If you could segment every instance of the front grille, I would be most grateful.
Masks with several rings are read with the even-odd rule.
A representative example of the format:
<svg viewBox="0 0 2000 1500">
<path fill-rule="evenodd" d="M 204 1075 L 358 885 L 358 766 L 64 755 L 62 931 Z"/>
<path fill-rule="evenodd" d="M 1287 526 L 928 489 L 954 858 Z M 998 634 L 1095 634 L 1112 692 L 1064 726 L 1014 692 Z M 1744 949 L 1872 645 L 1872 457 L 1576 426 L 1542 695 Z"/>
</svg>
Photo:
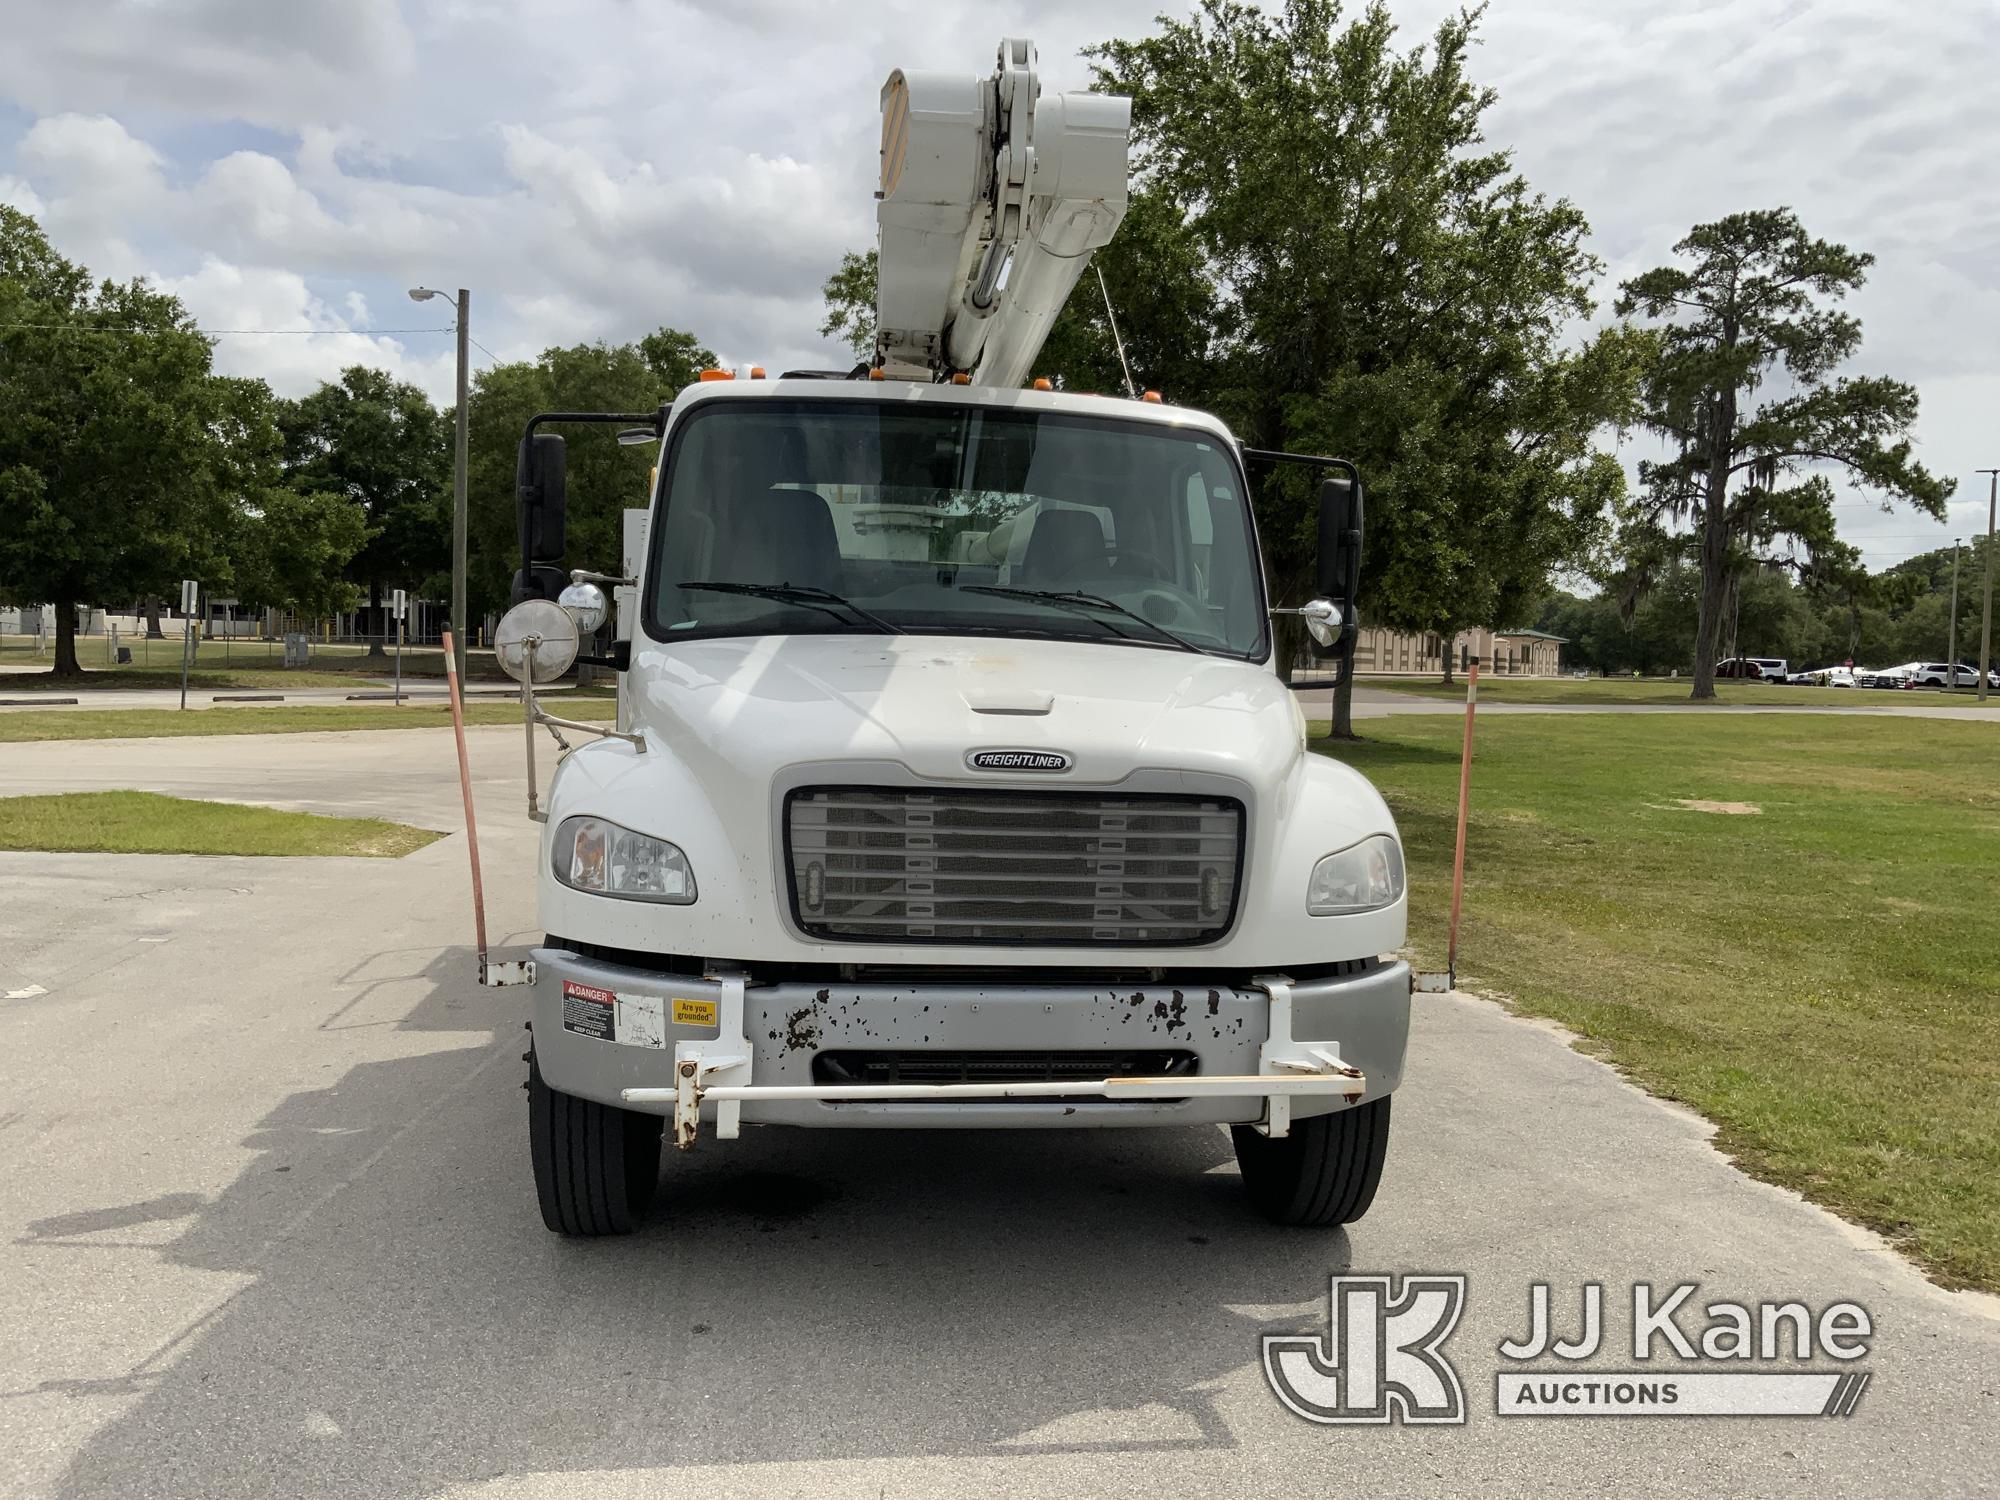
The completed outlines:
<svg viewBox="0 0 2000 1500">
<path fill-rule="evenodd" d="M 813 1060 L 813 1080 L 820 1084 L 939 1084 L 1094 1081 L 1114 1077 L 1153 1076 L 1193 1076 L 1200 1071 L 1196 1054 L 1183 1050 L 1145 1050 L 1051 1051 L 888 1051 L 837 1050 L 818 1053 Z"/>
<path fill-rule="evenodd" d="M 1242 849 L 1243 808 L 1231 799 L 1182 796 L 1120 796 L 1089 792 L 818 787 L 794 791 L 786 803 L 786 850 L 793 910 L 801 928 L 815 937 L 858 942 L 948 942 L 1023 945 L 1186 945 L 1207 941 L 1227 930 L 1235 906 Z"/>
</svg>

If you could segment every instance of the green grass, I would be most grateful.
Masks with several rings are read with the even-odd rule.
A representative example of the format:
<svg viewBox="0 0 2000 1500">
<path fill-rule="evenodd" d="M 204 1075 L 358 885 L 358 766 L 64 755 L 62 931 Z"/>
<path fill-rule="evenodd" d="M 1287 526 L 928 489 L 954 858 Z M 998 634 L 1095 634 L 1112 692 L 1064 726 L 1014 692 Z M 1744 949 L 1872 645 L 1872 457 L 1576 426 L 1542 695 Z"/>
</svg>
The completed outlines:
<svg viewBox="0 0 2000 1500">
<path fill-rule="evenodd" d="M 1530 704 L 1690 704 L 1691 678 L 1517 678 L 1482 676 L 1479 687 L 1482 700 Z M 1911 689 L 1907 690 L 1842 689 L 1720 680 L 1715 701 L 1723 705 L 1870 708 L 1950 704 L 1977 706 L 1974 690 Z M 1427 697 L 1463 701 L 1467 689 L 1462 675 L 1449 687 L 1435 678 L 1357 678 L 1358 685 Z M 2000 709 L 2000 694 L 1989 697 L 1990 707 Z"/>
<path fill-rule="evenodd" d="M 141 791 L 106 791 L 0 798 L 0 849 L 52 852 L 92 852 L 266 856 L 345 856 L 397 858 L 421 848 L 442 836 L 432 831 L 377 819 L 334 817 L 262 807 L 184 799 Z"/>
<path fill-rule="evenodd" d="M 448 727 L 451 721 L 447 705 L 429 700 L 420 704 L 308 705 L 201 709 L 0 710 L 0 743 L 14 742 L 376 730 Z M 550 711 L 562 717 L 608 722 L 616 713 L 612 698 L 566 694 L 545 700 Z M 520 724 L 522 714 L 518 703 L 486 701 L 465 704 L 465 719 L 469 725 Z"/>
<path fill-rule="evenodd" d="M 2000 1290 L 2000 764 L 2000 734 L 1983 722 L 1690 716 L 1504 717 L 1477 725 L 1460 977 L 1567 1026 L 1653 1093 L 1685 1102 L 1718 1124 L 1720 1146 L 1748 1170 L 1884 1233 L 1945 1283 Z M 1424 962 L 1443 966 L 1461 721 L 1412 717 L 1367 722 L 1365 743 L 1315 746 L 1369 774 L 1395 809 L 1406 841 L 1412 881 L 1412 947 Z M 1687 811 L 1679 799 L 1754 804 L 1756 816 Z"/>
</svg>

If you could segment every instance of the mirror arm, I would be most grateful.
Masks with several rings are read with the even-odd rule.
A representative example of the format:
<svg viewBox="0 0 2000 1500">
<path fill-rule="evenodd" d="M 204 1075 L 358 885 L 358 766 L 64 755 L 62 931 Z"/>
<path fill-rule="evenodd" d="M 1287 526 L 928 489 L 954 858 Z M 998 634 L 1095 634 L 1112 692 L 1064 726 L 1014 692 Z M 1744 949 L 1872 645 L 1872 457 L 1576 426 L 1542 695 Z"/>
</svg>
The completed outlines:
<svg viewBox="0 0 2000 1500">
<path fill-rule="evenodd" d="M 520 682 L 523 711 L 526 761 L 526 787 L 529 818 L 533 821 L 545 823 L 548 819 L 538 806 L 538 776 L 536 771 L 534 726 L 538 712 L 531 683 L 534 652 L 540 648 L 540 637 L 530 636 L 525 642 L 523 673 Z"/>
<path fill-rule="evenodd" d="M 552 727 L 559 727 L 608 739 L 615 739 L 631 744 L 643 754 L 648 748 L 641 734 L 608 728 L 600 724 L 557 717 L 542 710 L 537 701 L 534 711 L 536 721 Z"/>
<path fill-rule="evenodd" d="M 548 728 L 559 746 L 566 752 L 571 748 L 558 731 L 566 729 L 630 743 L 642 754 L 648 750 L 642 735 L 608 728 L 598 724 L 568 719 L 549 714 L 541 706 L 534 691 L 530 670 L 524 670 L 521 685 L 526 751 L 528 816 L 535 822 L 547 822 L 547 814 L 540 810 L 536 767 L 534 726 L 538 723 Z M 524 639 L 524 663 L 531 668 L 535 653 L 542 642 L 539 636 L 530 635 Z"/>
</svg>

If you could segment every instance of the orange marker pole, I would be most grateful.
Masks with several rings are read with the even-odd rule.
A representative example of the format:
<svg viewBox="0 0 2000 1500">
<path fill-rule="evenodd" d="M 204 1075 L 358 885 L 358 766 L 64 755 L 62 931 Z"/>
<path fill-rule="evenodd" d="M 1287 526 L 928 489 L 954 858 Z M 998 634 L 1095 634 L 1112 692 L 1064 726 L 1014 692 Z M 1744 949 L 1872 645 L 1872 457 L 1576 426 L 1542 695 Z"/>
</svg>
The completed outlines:
<svg viewBox="0 0 2000 1500">
<path fill-rule="evenodd" d="M 1456 960 L 1462 905 L 1469 796 L 1469 783 L 1472 758 L 1479 661 L 1473 657 L 1469 665 L 1456 830 L 1456 840 L 1449 925 L 1447 972 L 1455 988 L 1456 982 Z"/>
<path fill-rule="evenodd" d="M 461 785 L 470 867 L 480 979 L 484 984 L 486 974 L 488 950 L 480 863 L 478 851 L 475 813 L 459 681 L 452 633 L 447 629 L 443 634 L 443 649 Z"/>
</svg>

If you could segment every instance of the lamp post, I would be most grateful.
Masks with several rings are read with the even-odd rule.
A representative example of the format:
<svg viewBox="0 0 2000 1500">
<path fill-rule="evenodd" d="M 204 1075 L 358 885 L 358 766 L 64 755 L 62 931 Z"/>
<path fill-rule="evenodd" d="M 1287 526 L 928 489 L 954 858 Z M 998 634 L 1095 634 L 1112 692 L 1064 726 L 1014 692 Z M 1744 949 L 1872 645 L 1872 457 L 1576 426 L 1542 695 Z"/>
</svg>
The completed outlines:
<svg viewBox="0 0 2000 1500">
<path fill-rule="evenodd" d="M 1991 648 L 1996 502 L 2000 502 L 2000 469 L 1978 470 L 1991 476 L 1989 499 L 1989 524 L 1985 549 L 1981 643 L 1978 667 L 1977 696 L 1979 701 L 1986 702 L 1992 661 Z"/>
<path fill-rule="evenodd" d="M 1956 677 L 1959 666 L 1956 644 L 1958 587 L 1961 539 L 1954 538 L 1954 549 L 1950 597 L 1951 601 L 1948 619 L 1947 687 L 1956 688 Z"/>
<path fill-rule="evenodd" d="M 460 287 L 455 301 L 456 347 L 456 418 L 455 435 L 451 621 L 455 667 L 462 678 L 465 662 L 467 570 L 468 450 L 467 402 L 468 398 L 469 290 Z M 448 294 L 419 286 L 408 291 L 412 300 L 420 302 Z"/>
</svg>

